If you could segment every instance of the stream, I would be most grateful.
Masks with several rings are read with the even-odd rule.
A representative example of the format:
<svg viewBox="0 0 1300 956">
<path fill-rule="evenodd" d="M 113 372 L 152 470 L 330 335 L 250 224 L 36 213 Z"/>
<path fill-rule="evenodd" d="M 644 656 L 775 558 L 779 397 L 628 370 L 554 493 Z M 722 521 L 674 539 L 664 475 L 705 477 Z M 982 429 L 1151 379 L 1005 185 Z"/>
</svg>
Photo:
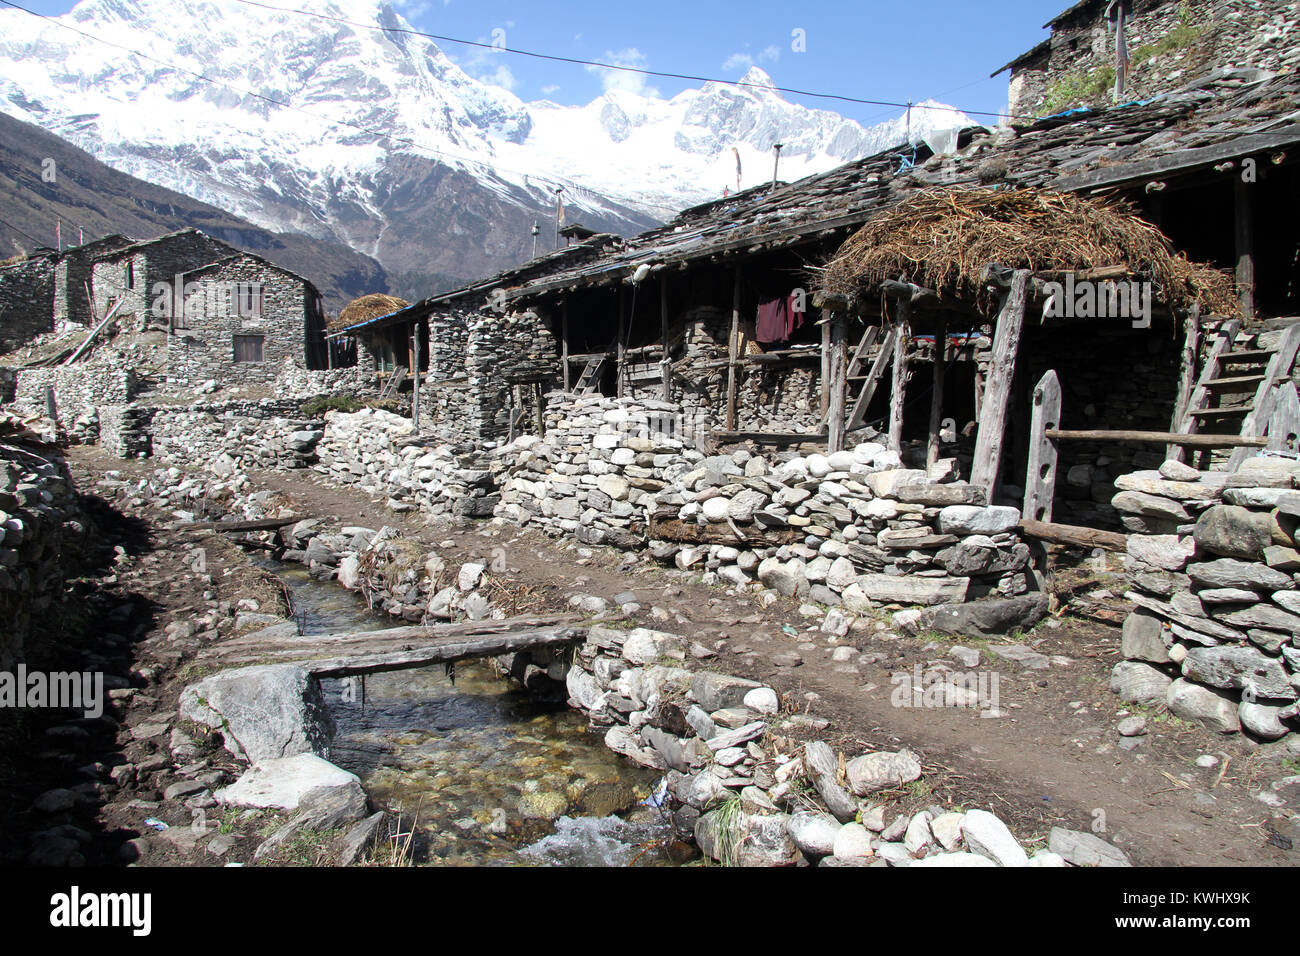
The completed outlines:
<svg viewBox="0 0 1300 956">
<path fill-rule="evenodd" d="M 323 680 L 322 686 L 338 728 L 329 759 L 359 776 L 373 804 L 399 815 L 403 834 L 413 827 L 417 861 L 445 865 L 545 865 L 590 866 L 669 865 L 682 862 L 689 854 L 651 797 L 662 775 L 632 765 L 606 748 L 599 733 L 588 728 L 586 718 L 560 703 L 544 703 L 497 674 L 486 660 L 458 664 L 370 675 L 362 686 L 359 681 Z M 292 594 L 295 614 L 307 634 L 373 630 L 396 626 L 384 613 L 370 610 L 360 596 L 333 583 L 314 580 L 303 567 L 267 559 L 257 562 L 283 579 Z"/>
</svg>

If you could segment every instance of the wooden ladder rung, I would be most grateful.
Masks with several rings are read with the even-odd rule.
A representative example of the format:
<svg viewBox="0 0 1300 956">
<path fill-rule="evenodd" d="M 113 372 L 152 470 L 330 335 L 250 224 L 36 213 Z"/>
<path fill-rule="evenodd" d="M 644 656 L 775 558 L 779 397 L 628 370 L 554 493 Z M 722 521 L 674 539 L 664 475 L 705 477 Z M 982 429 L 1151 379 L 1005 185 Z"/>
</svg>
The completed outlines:
<svg viewBox="0 0 1300 956">
<path fill-rule="evenodd" d="M 1264 362 L 1272 358 L 1277 352 L 1270 350 L 1246 350 L 1234 352 L 1226 352 L 1220 355 L 1218 360 L 1222 363 L 1227 362 L 1237 363 L 1242 362 Z"/>
<path fill-rule="evenodd" d="M 1230 406 L 1192 410 L 1188 412 L 1189 417 L 1219 417 L 1235 415 L 1243 415 L 1252 411 L 1254 407 L 1253 403 L 1244 405 Z"/>
<path fill-rule="evenodd" d="M 1247 375 L 1235 376 L 1209 380 L 1204 383 L 1207 388 L 1227 388 L 1237 386 L 1250 385 L 1254 385 L 1265 380 L 1266 375 L 1261 374 L 1256 375 Z"/>
</svg>

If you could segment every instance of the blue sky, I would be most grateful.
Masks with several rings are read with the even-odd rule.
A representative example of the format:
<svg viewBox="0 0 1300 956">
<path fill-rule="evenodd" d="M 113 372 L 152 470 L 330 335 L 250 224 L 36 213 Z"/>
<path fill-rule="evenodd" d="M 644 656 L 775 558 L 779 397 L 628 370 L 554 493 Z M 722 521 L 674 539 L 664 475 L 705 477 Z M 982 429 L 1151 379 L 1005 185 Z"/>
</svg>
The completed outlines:
<svg viewBox="0 0 1300 956">
<path fill-rule="evenodd" d="M 509 47 L 680 73 L 738 79 L 752 63 L 763 67 L 779 86 L 890 101 L 937 99 L 967 110 L 1000 111 L 1006 104 L 1006 74 L 991 80 L 988 74 L 1047 36 L 1041 25 L 1070 4 L 1067 0 L 861 0 L 831 3 L 753 0 L 744 3 L 672 0 L 635 4 L 595 0 L 561 3 L 514 0 L 394 0 L 394 5 L 420 30 L 487 42 L 499 37 Z M 587 103 L 611 83 L 668 97 L 695 83 L 614 73 L 443 43 L 444 51 L 473 75 L 505 85 L 524 100 L 547 98 L 566 105 Z M 898 110 L 790 95 L 806 105 L 832 109 L 866 124 L 889 118 Z M 24 4 L 46 15 L 64 13 L 74 5 L 68 0 L 26 0 Z M 805 51 L 795 52 L 795 30 L 803 31 Z M 272 5 L 294 7 L 294 0 L 265 0 Z"/>
</svg>

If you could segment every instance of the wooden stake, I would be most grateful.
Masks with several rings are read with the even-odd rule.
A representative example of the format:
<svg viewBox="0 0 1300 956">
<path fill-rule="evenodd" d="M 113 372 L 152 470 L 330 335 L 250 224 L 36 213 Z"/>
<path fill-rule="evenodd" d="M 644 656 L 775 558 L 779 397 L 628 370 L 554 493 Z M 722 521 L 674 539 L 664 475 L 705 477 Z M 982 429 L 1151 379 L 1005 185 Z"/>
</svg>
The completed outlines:
<svg viewBox="0 0 1300 956">
<path fill-rule="evenodd" d="M 729 343 L 726 419 L 728 430 L 736 430 L 736 379 L 739 336 L 741 292 L 741 271 L 738 266 L 734 271 L 733 294 L 733 304 Z"/>
<path fill-rule="evenodd" d="M 932 386 L 932 396 L 930 412 L 927 452 L 927 467 L 932 466 L 938 461 L 940 453 L 940 433 L 942 426 L 942 415 L 946 366 L 947 338 L 947 325 L 945 316 L 940 314 L 937 321 Z"/>
<path fill-rule="evenodd" d="M 624 365 L 626 348 L 627 312 L 627 298 L 624 287 L 620 286 L 618 293 L 619 322 L 616 349 L 616 395 L 621 399 L 624 395 Z"/>
<path fill-rule="evenodd" d="M 563 389 L 566 394 L 571 391 L 571 373 L 569 361 L 569 331 L 568 296 L 561 300 L 561 352 Z"/>
<path fill-rule="evenodd" d="M 1184 321 L 1184 340 L 1180 368 L 1179 385 L 1170 428 L 1171 432 L 1181 432 L 1196 380 L 1196 369 L 1200 341 L 1199 318 L 1199 304 L 1193 303 Z M 1181 446 L 1169 445 L 1166 450 L 1166 458 L 1185 462 L 1185 452 Z"/>
<path fill-rule="evenodd" d="M 822 341 L 821 346 L 820 395 L 820 414 L 824 422 L 829 422 L 828 413 L 831 391 L 830 353 L 831 339 L 831 331 L 830 322 L 824 320 L 821 324 Z M 827 309 L 822 309 L 823 317 L 828 314 Z"/>
<path fill-rule="evenodd" d="M 661 361 L 662 399 L 666 402 L 671 400 L 671 373 L 672 366 L 669 345 L 669 319 L 668 296 L 668 283 L 666 278 L 660 278 L 660 314 L 661 338 L 663 351 Z"/>
<path fill-rule="evenodd" d="M 1034 390 L 1029 450 L 1022 515 L 1026 518 L 1050 523 L 1052 515 L 1058 456 L 1056 446 L 1046 435 L 1047 429 L 1056 429 L 1059 425 L 1062 397 L 1058 378 L 1054 370 L 1048 370 Z"/>
<path fill-rule="evenodd" d="M 892 450 L 901 452 L 907 371 L 907 350 L 911 340 L 911 304 L 900 299 L 897 303 L 898 314 L 893 345 L 893 364 L 888 447 Z"/>
<path fill-rule="evenodd" d="M 421 357 L 420 326 L 418 320 L 412 323 L 412 356 L 413 370 L 412 422 L 416 434 L 420 434 L 420 384 L 421 378 L 420 371 Z"/>
<path fill-rule="evenodd" d="M 1003 296 L 997 319 L 987 384 L 981 410 L 981 416 L 972 468 L 971 483 L 985 490 L 988 500 L 992 503 L 999 476 L 1009 400 L 1024 317 L 1029 270 L 1015 270 L 1009 290 Z"/>
<path fill-rule="evenodd" d="M 1234 232 L 1236 251 L 1236 280 L 1242 310 L 1247 320 L 1255 316 L 1254 214 L 1253 206 L 1252 185 L 1237 176 L 1234 180 Z"/>
<path fill-rule="evenodd" d="M 846 429 L 845 408 L 846 404 L 847 368 L 846 350 L 847 344 L 847 321 L 844 313 L 823 309 L 823 318 L 831 328 L 829 353 L 827 363 L 831 382 L 827 417 L 828 433 L 828 452 L 833 453 L 843 449 Z"/>
</svg>

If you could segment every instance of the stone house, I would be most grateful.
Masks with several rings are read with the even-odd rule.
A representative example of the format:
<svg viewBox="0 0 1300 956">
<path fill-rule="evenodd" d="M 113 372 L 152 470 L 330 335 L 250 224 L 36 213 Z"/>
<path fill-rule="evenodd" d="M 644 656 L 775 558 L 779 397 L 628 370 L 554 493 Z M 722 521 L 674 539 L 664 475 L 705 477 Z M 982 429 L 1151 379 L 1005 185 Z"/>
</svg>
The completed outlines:
<svg viewBox="0 0 1300 956">
<path fill-rule="evenodd" d="M 1215 69 L 1254 68 L 1276 72 L 1292 71 L 1300 64 L 1300 3 L 1288 0 L 1080 0 L 1045 24 L 1051 35 L 991 75 L 1010 71 L 1008 113 L 1019 121 L 1080 106 L 1095 106 L 1112 103 L 1116 69 L 1116 17 L 1122 5 L 1125 40 L 1129 57 L 1124 100 L 1143 100 L 1178 89 Z"/>
<path fill-rule="evenodd" d="M 172 309 L 168 347 L 168 381 L 187 385 L 214 379 L 221 387 L 271 385 L 286 359 L 293 359 L 311 369 L 326 368 L 324 313 L 321 294 L 310 281 L 251 253 L 239 252 L 185 272 L 183 304 Z"/>
<path fill-rule="evenodd" d="M 52 250 L 44 250 L 0 266 L 0 354 L 10 351 L 52 328 L 50 305 L 54 294 L 54 278 L 58 255 Z"/>
</svg>

